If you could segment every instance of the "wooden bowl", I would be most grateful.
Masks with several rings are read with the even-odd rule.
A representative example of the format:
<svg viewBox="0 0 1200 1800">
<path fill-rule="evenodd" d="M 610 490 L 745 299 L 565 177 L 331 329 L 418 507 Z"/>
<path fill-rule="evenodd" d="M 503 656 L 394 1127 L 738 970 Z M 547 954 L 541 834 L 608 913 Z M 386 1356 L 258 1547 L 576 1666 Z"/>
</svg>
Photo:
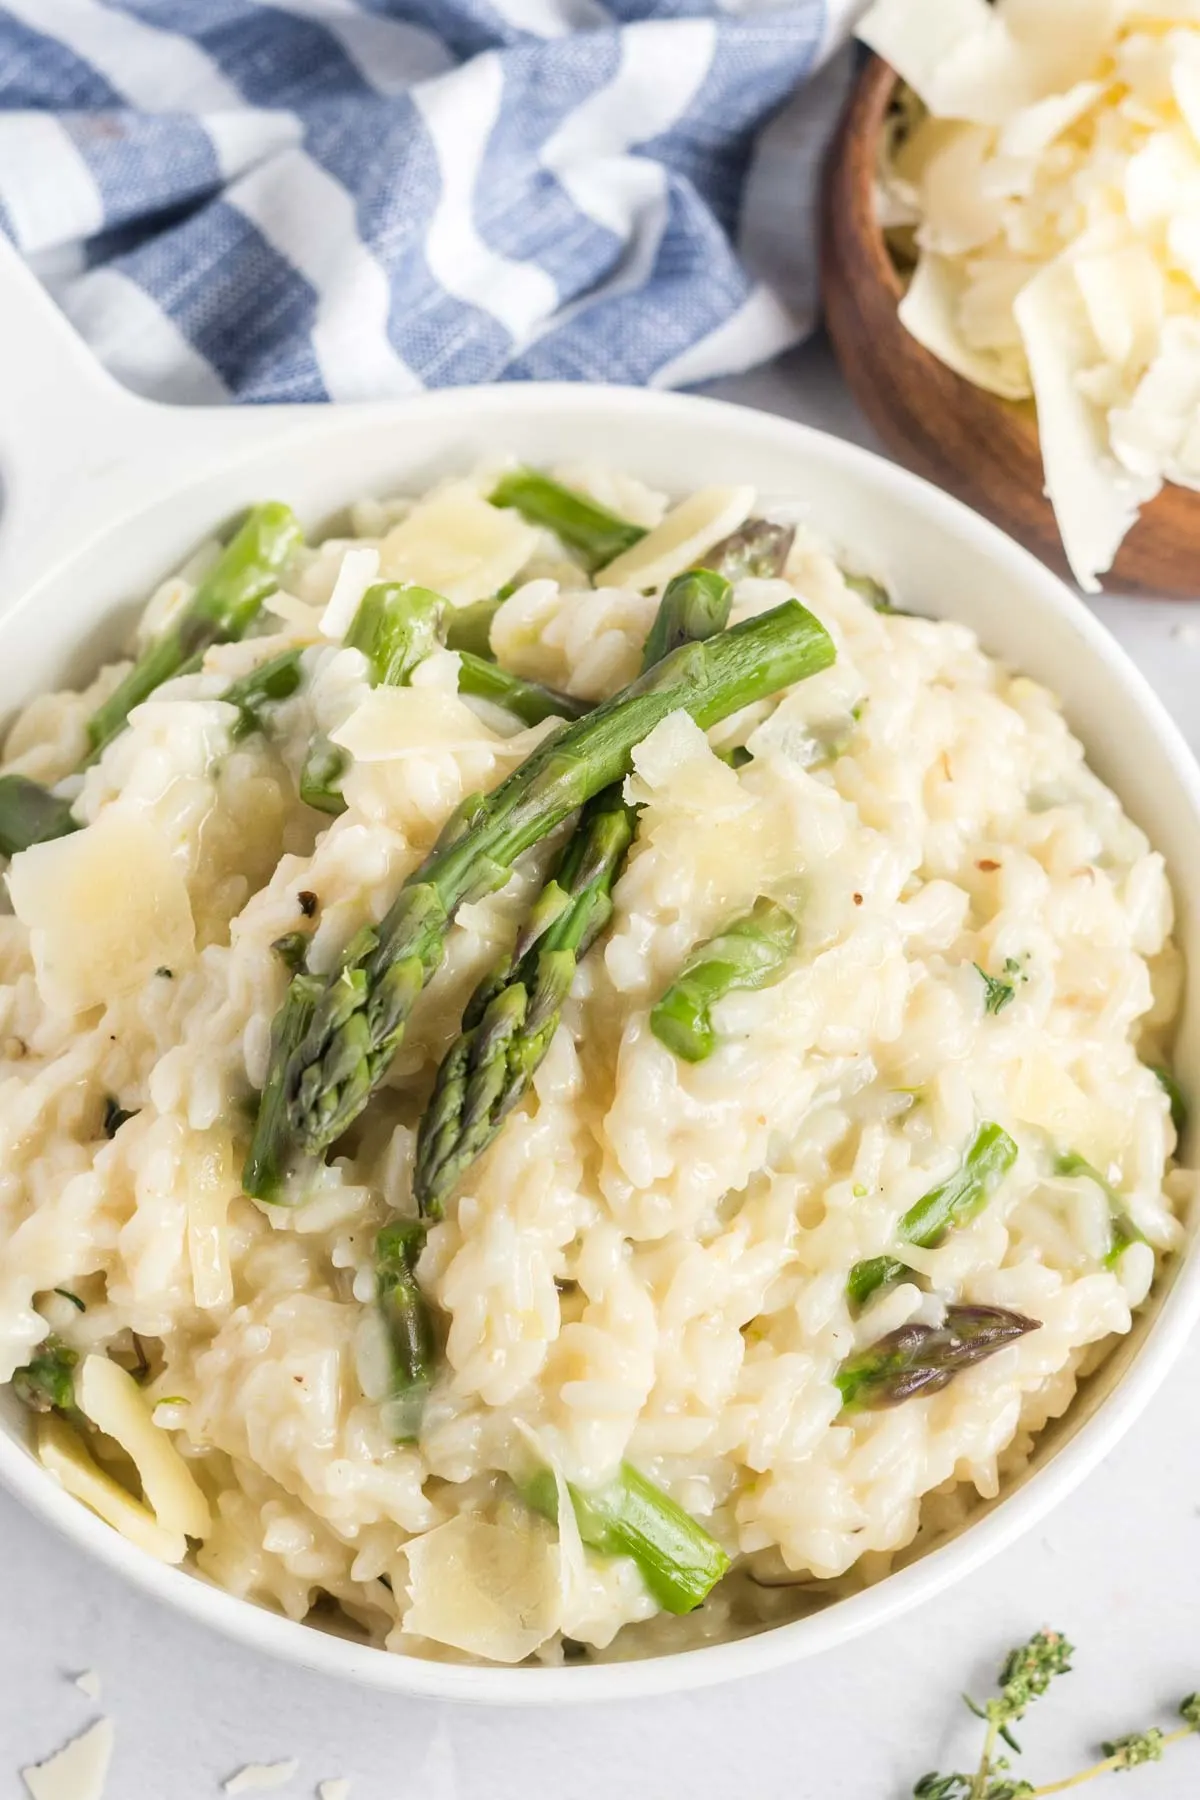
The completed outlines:
<svg viewBox="0 0 1200 1800">
<path fill-rule="evenodd" d="M 1052 509 L 1044 494 L 1044 478 L 1033 402 L 1011 403 L 978 388 L 947 368 L 906 332 L 897 315 L 903 287 L 875 217 L 873 184 L 884 121 L 898 78 L 889 65 L 873 56 L 856 82 L 827 165 L 823 199 L 821 258 L 825 319 L 842 372 L 861 408 L 897 459 L 985 515 L 1067 577 L 1069 573 Z M 1178 599 L 1200 596 L 1200 493 L 1166 484 L 1125 539 L 1104 585 L 1116 591 L 1135 589 Z"/>
</svg>

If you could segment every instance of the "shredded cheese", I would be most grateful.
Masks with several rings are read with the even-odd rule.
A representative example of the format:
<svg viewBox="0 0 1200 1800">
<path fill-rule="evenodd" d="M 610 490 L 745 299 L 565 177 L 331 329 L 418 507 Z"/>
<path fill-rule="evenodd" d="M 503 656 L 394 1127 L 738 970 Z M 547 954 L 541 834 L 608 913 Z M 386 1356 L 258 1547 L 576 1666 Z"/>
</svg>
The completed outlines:
<svg viewBox="0 0 1200 1800">
<path fill-rule="evenodd" d="M 893 64 L 926 108 L 926 117 L 890 141 L 879 185 L 887 216 L 914 226 L 918 263 L 899 315 L 912 336 L 967 380 L 1007 398 L 1035 397 L 1046 480 L 1071 568 L 1083 589 L 1095 592 L 1139 510 L 1168 481 L 1200 487 L 1200 8 L 1189 0 L 927 0 L 874 0 L 859 28 L 861 36 Z"/>
</svg>

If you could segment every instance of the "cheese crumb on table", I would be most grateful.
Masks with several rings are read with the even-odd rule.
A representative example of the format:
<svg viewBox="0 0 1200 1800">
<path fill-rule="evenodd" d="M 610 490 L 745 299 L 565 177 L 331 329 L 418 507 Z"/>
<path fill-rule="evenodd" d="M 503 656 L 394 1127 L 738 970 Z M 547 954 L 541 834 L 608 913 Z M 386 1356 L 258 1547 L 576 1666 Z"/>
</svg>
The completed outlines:
<svg viewBox="0 0 1200 1800">
<path fill-rule="evenodd" d="M 294 1777 L 299 1768 L 298 1758 L 270 1764 L 248 1764 L 222 1783 L 224 1793 L 232 1795 L 272 1790 L 283 1786 Z"/>
<path fill-rule="evenodd" d="M 23 1769 L 21 1775 L 31 1800 L 101 1800 L 113 1750 L 114 1728 L 110 1719 L 102 1718 L 46 1761 Z"/>
</svg>

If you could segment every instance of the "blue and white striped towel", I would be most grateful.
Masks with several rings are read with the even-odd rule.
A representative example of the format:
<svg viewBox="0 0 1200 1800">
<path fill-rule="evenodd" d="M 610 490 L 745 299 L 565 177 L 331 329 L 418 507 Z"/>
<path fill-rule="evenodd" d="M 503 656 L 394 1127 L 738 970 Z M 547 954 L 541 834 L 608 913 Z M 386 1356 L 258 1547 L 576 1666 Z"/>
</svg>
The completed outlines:
<svg viewBox="0 0 1200 1800">
<path fill-rule="evenodd" d="M 583 379 L 677 387 L 747 367 L 803 336 L 814 315 L 813 185 L 841 87 L 836 69 L 816 75 L 848 32 L 854 0 L 265 0 L 0 0 L 0 222 L 116 377 L 141 392 L 172 401 L 360 399 L 400 395 L 422 387 L 504 379 Z"/>
</svg>

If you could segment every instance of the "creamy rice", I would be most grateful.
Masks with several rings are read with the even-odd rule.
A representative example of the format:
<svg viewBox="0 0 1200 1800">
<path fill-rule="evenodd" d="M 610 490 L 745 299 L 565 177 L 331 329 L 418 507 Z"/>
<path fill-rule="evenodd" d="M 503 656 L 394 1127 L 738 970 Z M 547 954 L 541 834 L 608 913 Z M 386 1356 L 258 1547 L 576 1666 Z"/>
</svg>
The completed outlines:
<svg viewBox="0 0 1200 1800">
<path fill-rule="evenodd" d="M 405 690 L 369 690 L 362 656 L 320 632 L 349 538 L 307 552 L 254 638 L 209 650 L 202 670 L 160 688 L 83 779 L 61 880 L 39 888 L 0 924 L 0 1380 L 54 1330 L 78 1348 L 149 1356 L 148 1399 L 209 1501 L 213 1525 L 190 1555 L 206 1577 L 301 1620 L 329 1595 L 371 1642 L 415 1655 L 462 1656 L 418 1590 L 430 1532 L 458 1517 L 487 1520 L 506 1568 L 501 1630 L 477 1633 L 479 1653 L 561 1660 L 563 1637 L 603 1655 L 679 1648 L 779 1617 L 778 1583 L 824 1592 L 881 1575 L 941 1509 L 998 1493 L 1147 1295 L 1162 1257 L 1179 1247 L 1191 1176 L 1176 1168 L 1169 1102 L 1151 1066 L 1166 1062 L 1181 977 L 1164 863 L 1086 765 L 1051 693 L 989 658 L 964 626 L 878 611 L 845 582 L 833 552 L 801 527 L 782 579 L 737 584 L 735 621 L 799 595 L 836 640 L 834 667 L 704 735 L 682 712 L 663 721 L 636 750 L 625 794 L 642 809 L 609 929 L 583 962 L 562 1025 L 526 1099 L 429 1233 L 417 1273 L 444 1331 L 444 1360 L 417 1445 L 393 1445 L 360 1380 L 378 1226 L 410 1211 L 414 1128 L 472 986 L 509 943 L 561 837 L 525 857 L 505 890 L 464 910 L 382 1090 L 305 1205 L 259 1206 L 239 1194 L 237 1177 L 287 975 L 272 945 L 316 904 L 312 965 L 325 970 L 360 923 L 378 919 L 463 795 L 501 780 L 542 735 L 456 696 L 458 657 L 437 649 Z M 530 1441 L 574 1485 L 594 1488 L 629 1458 L 720 1540 L 736 1564 L 704 1607 L 684 1620 L 658 1615 L 632 1560 L 588 1554 L 527 1513 L 508 1477 Z M 634 676 L 658 596 L 592 585 L 555 539 L 533 532 L 491 640 L 506 668 L 594 701 Z M 720 1002 L 721 1048 L 705 1063 L 679 1062 L 648 1029 L 648 1012 L 692 949 L 767 893 L 800 919 L 798 947 L 777 984 Z M 956 1301 L 1015 1309 L 1041 1326 L 929 1397 L 842 1417 L 837 1367 L 853 1351 Z M 903 1251 L 930 1291 L 902 1281 L 853 1318 L 844 1291 L 853 1264 L 891 1250 L 905 1209 L 956 1169 L 980 1119 L 999 1121 L 1020 1146 L 1017 1163 L 985 1210 L 935 1248 Z M 86 717 L 124 670 L 115 665 L 84 693 L 39 697 L 11 729 L 5 766 L 53 783 L 82 758 Z M 223 687 L 268 655 L 306 643 L 304 687 L 272 713 L 270 730 L 234 740 Z M 355 747 L 343 815 L 331 821 L 299 803 L 297 776 L 313 732 L 343 728 Z M 667 503 L 625 475 L 584 467 L 558 473 L 639 524 L 656 525 Z M 1107 1267 L 1109 1202 L 1096 1182 L 1053 1172 L 1068 1149 L 1104 1173 L 1143 1238 Z M 355 507 L 352 541 L 383 556 L 410 501 Z M 201 557 L 149 602 L 157 631 L 203 573 Z M 116 864 L 184 910 L 167 919 L 108 876 Z M 1015 998 L 993 1014 L 979 971 L 1009 966 Z M 109 1140 L 101 1126 L 107 1096 L 134 1115 Z M 753 756 L 736 769 L 714 752 L 737 743 Z M 494 467 L 453 492 L 487 493 Z"/>
</svg>

